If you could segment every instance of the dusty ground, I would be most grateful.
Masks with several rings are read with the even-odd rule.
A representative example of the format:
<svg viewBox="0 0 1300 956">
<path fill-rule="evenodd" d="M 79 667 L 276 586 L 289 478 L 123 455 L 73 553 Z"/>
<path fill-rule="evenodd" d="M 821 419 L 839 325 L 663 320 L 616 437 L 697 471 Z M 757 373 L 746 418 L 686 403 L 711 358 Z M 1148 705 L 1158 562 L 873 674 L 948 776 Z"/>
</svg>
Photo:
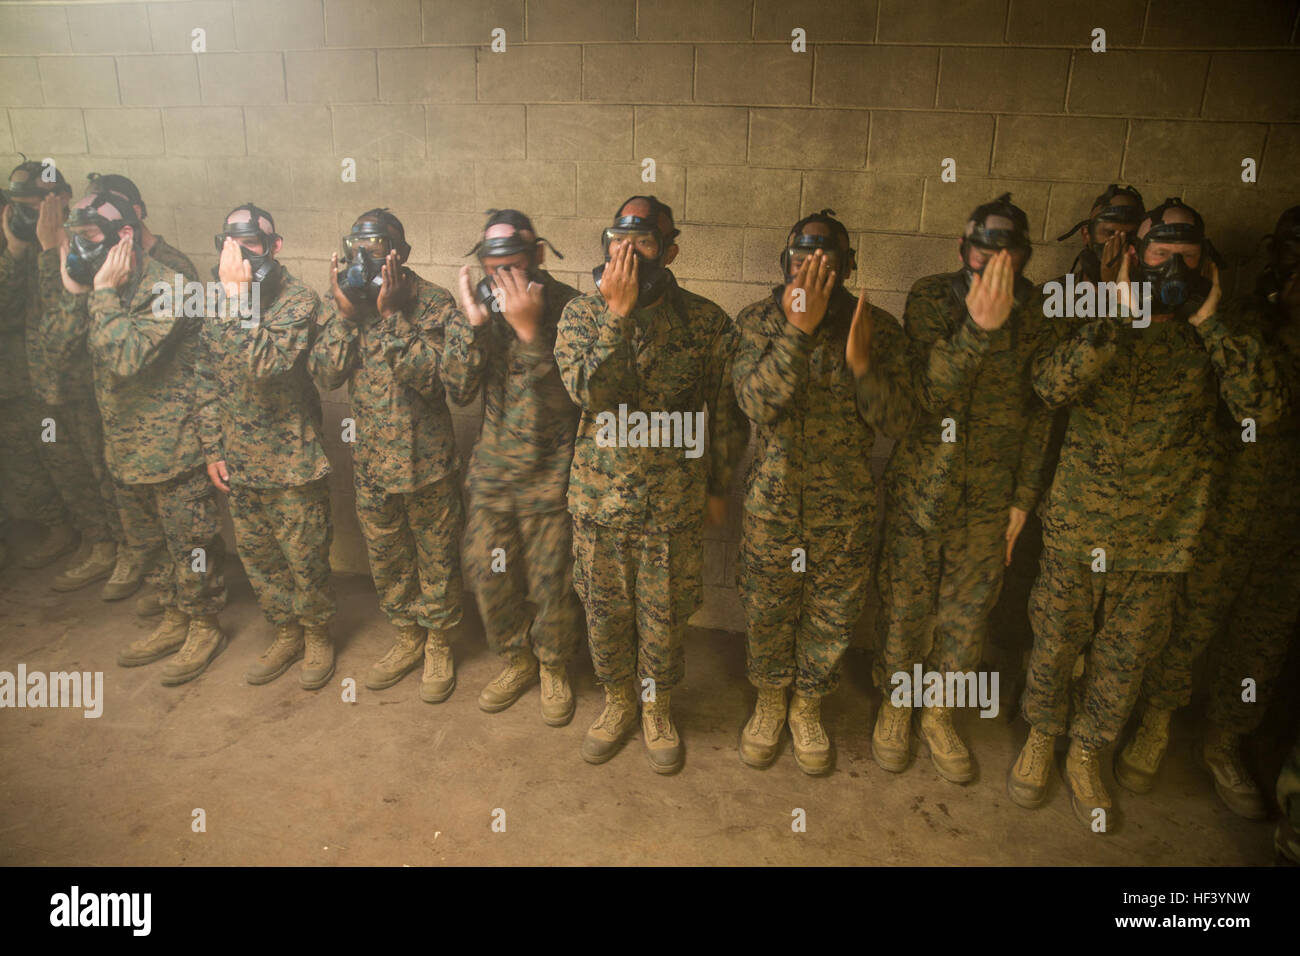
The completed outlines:
<svg viewBox="0 0 1300 956">
<path fill-rule="evenodd" d="M 241 576 L 231 581 L 231 605 L 223 617 L 232 642 L 201 679 L 177 689 L 158 685 L 160 664 L 126 670 L 115 665 L 116 648 L 153 626 L 134 618 L 130 601 L 106 606 L 93 587 L 69 596 L 48 590 L 56 569 L 30 573 L 12 566 L 0 575 L 0 670 L 103 670 L 106 704 L 97 721 L 72 710 L 0 710 L 0 864 L 390 864 L 1269 864 L 1272 825 L 1242 821 L 1217 804 L 1207 776 L 1191 761 L 1191 720 L 1182 719 L 1160 786 L 1146 798 L 1118 792 L 1123 828 L 1103 837 L 1076 824 L 1057 775 L 1049 804 L 1037 812 L 1021 810 L 1005 796 L 1004 777 L 1026 730 L 1007 705 L 997 719 L 964 719 L 981 767 L 980 779 L 964 788 L 944 782 L 922 756 L 900 777 L 882 772 L 870 758 L 870 728 L 877 704 L 864 655 L 851 653 L 842 690 L 826 705 L 827 727 L 839 749 L 836 772 L 817 780 L 798 772 L 786 745 L 776 765 L 763 773 L 744 767 L 736 755 L 736 737 L 753 699 L 743 676 L 744 646 L 737 635 L 698 629 L 689 640 L 689 680 L 675 697 L 675 714 L 688 746 L 686 768 L 673 778 L 650 771 L 638 736 L 602 768 L 589 766 L 578 757 L 579 741 L 600 707 L 589 661 L 577 668 L 578 713 L 570 727 L 552 730 L 540 722 L 536 688 L 504 714 L 486 715 L 476 707 L 477 692 L 498 667 L 475 628 L 457 649 L 458 689 L 446 704 L 426 705 L 417 697 L 418 671 L 387 692 L 360 687 L 365 668 L 385 651 L 390 635 L 367 579 L 338 578 L 340 665 L 333 685 L 317 693 L 303 692 L 293 672 L 269 686 L 250 687 L 241 676 L 270 635 Z M 339 680 L 357 677 L 357 703 L 342 702 Z M 806 810 L 807 832 L 791 832 L 794 809 Z M 206 833 L 190 829 L 195 807 L 206 812 Z M 505 833 L 490 828 L 496 809 L 505 810 Z"/>
</svg>

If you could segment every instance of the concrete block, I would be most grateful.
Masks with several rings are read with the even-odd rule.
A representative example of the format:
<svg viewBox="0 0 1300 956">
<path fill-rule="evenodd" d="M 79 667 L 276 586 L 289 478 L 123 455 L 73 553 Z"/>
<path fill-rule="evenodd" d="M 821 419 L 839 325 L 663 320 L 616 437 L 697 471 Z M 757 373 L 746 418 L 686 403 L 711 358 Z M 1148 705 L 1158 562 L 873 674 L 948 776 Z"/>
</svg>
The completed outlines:
<svg viewBox="0 0 1300 956">
<path fill-rule="evenodd" d="M 710 42 L 741 41 L 751 39 L 753 0 L 711 0 L 707 3 L 701 3 L 696 0 L 638 0 L 637 39 L 644 41 L 695 41 L 706 40 Z"/>
<path fill-rule="evenodd" d="M 495 53 L 485 48 L 477 49 L 478 100 L 485 102 L 516 102 L 575 101 L 580 99 L 582 67 L 582 48 L 577 45 L 540 45 L 508 44 L 505 53 Z"/>
<path fill-rule="evenodd" d="M 695 50 L 691 45 L 664 44 L 649 48 L 634 44 L 596 44 L 583 47 L 582 72 L 582 99 L 637 104 L 687 102 L 692 100 Z M 646 55 L 653 55 L 654 69 L 646 69 Z"/>
<path fill-rule="evenodd" d="M 268 3 L 263 0 L 233 0 L 233 9 L 237 48 L 243 51 L 267 50 L 280 51 L 318 49 L 324 46 L 323 3 L 319 0 L 278 0 L 274 3 Z"/>
<path fill-rule="evenodd" d="M 478 209 L 529 207 L 531 215 L 569 216 L 576 214 L 576 163 L 557 162 L 492 160 L 475 163 L 474 194 Z"/>
<path fill-rule="evenodd" d="M 877 5 L 876 0 L 824 0 L 816 4 L 792 4 L 785 0 L 757 0 L 754 20 L 755 26 L 754 39 L 761 41 L 783 41 L 788 47 L 792 40 L 792 31 L 796 28 L 803 28 L 810 52 L 813 44 L 850 41 L 861 43 L 873 42 L 876 27 Z"/>
<path fill-rule="evenodd" d="M 804 171 L 802 213 L 806 214 L 827 207 L 835 209 L 838 217 L 849 230 L 916 231 L 919 227 L 923 180 L 918 176 L 814 170 Z"/>
<path fill-rule="evenodd" d="M 25 57 L 5 56 L 0 58 L 0 89 L 4 90 L 6 106 L 40 106 L 44 104 L 41 85 L 41 79 L 36 57 Z"/>
<path fill-rule="evenodd" d="M 255 106 L 285 103 L 285 70 L 282 53 L 219 53 L 211 52 L 197 56 L 202 99 L 205 105 Z"/>
<path fill-rule="evenodd" d="M 1124 176 L 1137 181 L 1160 178 L 1187 183 L 1235 184 L 1241 182 L 1242 160 L 1248 157 L 1258 159 L 1262 154 L 1267 127 L 1262 124 L 1241 124 L 1133 120 L 1124 163 Z"/>
<path fill-rule="evenodd" d="M 157 2 L 148 4 L 149 30 L 152 42 L 152 50 L 156 52 L 193 52 L 193 30 L 201 27 L 205 32 L 205 43 L 207 52 L 233 51 L 236 47 L 233 9 L 230 0 L 197 0 L 197 2 Z"/>
<path fill-rule="evenodd" d="M 1215 53 L 1211 59 L 1203 113 L 1206 118 L 1294 121 L 1300 120 L 1300 103 L 1293 92 L 1300 87 L 1300 53 L 1262 51 L 1237 53 Z"/>
<path fill-rule="evenodd" d="M 68 21 L 73 52 L 81 54 L 152 52 L 151 40 L 146 5 L 138 3 L 112 3 L 108 4 L 78 4 L 68 8 Z"/>
<path fill-rule="evenodd" d="M 827 44 L 818 46 L 815 51 L 816 65 L 814 79 L 813 102 L 818 105 L 899 108 L 930 108 L 934 104 L 938 80 L 939 48 L 922 46 L 872 46 Z"/>
<path fill-rule="evenodd" d="M 654 195 L 673 209 L 676 216 L 680 217 L 684 209 L 686 177 L 686 167 L 674 164 L 656 164 L 656 182 L 643 182 L 642 167 L 639 163 L 607 163 L 579 162 L 578 167 L 578 215 L 612 222 L 619 204 L 632 195 Z"/>
<path fill-rule="evenodd" d="M 423 42 L 427 44 L 447 44 L 466 43 L 486 45 L 490 43 L 492 30 L 499 28 L 506 30 L 507 47 L 524 39 L 524 0 L 478 0 L 470 5 L 458 0 L 422 0 L 423 22 Z"/>
<path fill-rule="evenodd" d="M 1123 154 L 1126 124 L 1124 120 L 1055 116 L 1000 116 L 998 120 L 996 140 L 991 169 L 993 175 L 1011 178 L 1024 178 L 1114 181 L 1120 174 L 1120 158 Z"/>
<path fill-rule="evenodd" d="M 116 59 L 118 81 L 122 104 L 128 106 L 177 106 L 200 105 L 201 99 L 196 55 L 190 54 L 156 54 L 147 56 L 123 56 Z"/>
<path fill-rule="evenodd" d="M 812 73 L 813 58 L 805 53 L 793 53 L 788 46 L 759 44 L 707 44 L 696 48 L 695 98 L 696 102 L 748 105 L 802 105 L 811 103 Z"/>
<path fill-rule="evenodd" d="M 353 157 L 368 156 L 382 158 L 424 157 L 426 153 L 426 121 L 424 107 L 417 105 L 366 105 L 362 106 L 339 106 L 332 109 L 336 155 Z"/>
<path fill-rule="evenodd" d="M 943 159 L 955 159 L 958 179 L 965 175 L 982 175 L 987 172 L 994 128 L 993 117 L 987 116 L 932 112 L 872 111 L 868 167 L 879 172 L 912 172 L 934 175 L 941 172 Z"/>
<path fill-rule="evenodd" d="M 529 42 L 564 42 L 625 41 L 635 39 L 636 17 L 636 0 L 609 0 L 595 5 L 585 0 L 529 0 L 528 7 L 527 38 Z"/>
<path fill-rule="evenodd" d="M 31 156 L 52 156 L 57 159 L 60 153 L 82 154 L 87 151 L 86 135 L 81 111 L 77 109 L 10 109 L 8 112 L 13 141 L 13 148 Z"/>
<path fill-rule="evenodd" d="M 627 161 L 633 158 L 633 107 L 618 105 L 531 105 L 527 105 L 527 156 L 536 159 L 567 159 Z"/>
<path fill-rule="evenodd" d="M 309 105 L 288 105 L 284 106 L 248 106 L 244 110 L 249 155 L 271 155 L 285 157 L 311 156 L 318 159 L 333 156 L 333 136 L 331 115 L 328 107 Z"/>
<path fill-rule="evenodd" d="M 771 169 L 736 166 L 693 166 L 688 167 L 685 212 L 683 218 L 693 222 L 730 223 L 758 226 L 774 223 L 792 222 L 799 218 L 801 180 L 798 169 Z"/>
<path fill-rule="evenodd" d="M 936 176 L 926 179 L 920 232 L 931 234 L 959 236 L 964 229 L 969 213 L 979 205 L 992 200 L 1005 192 L 1011 192 L 1014 203 L 1025 211 L 1028 218 L 1031 238 L 1042 238 L 1047 212 L 1050 183 L 1039 182 L 959 177 L 956 183 L 944 183 Z"/>
<path fill-rule="evenodd" d="M 34 55 L 73 52 L 68 19 L 64 6 L 27 6 L 5 5 L 0 7 L 0 55 Z"/>
<path fill-rule="evenodd" d="M 953 4 L 944 0 L 880 0 L 880 7 L 877 43 L 940 43 L 995 44 L 1003 42 L 1008 0 L 969 0 L 960 4 Z"/>
<path fill-rule="evenodd" d="M 365 47 L 403 46 L 413 43 L 420 34 L 421 22 L 420 0 L 368 0 L 364 3 L 357 3 L 353 0 L 324 0 L 325 42 L 326 46 Z"/>
<path fill-rule="evenodd" d="M 286 52 L 284 56 L 287 87 L 287 100 L 291 103 L 316 102 L 330 104 L 371 102 L 377 99 L 378 87 L 376 53 L 372 50 L 319 50 L 321 51 Z"/>
<path fill-rule="evenodd" d="M 76 56 L 72 57 L 41 57 L 38 62 L 44 106 L 118 106 L 118 92 L 113 58 L 106 56 Z"/>
<path fill-rule="evenodd" d="M 159 109 L 86 109 L 83 113 L 89 152 L 94 155 L 113 156 L 154 155 L 163 153 L 164 148 L 161 115 Z"/>
<path fill-rule="evenodd" d="M 937 105 L 942 108 L 1018 112 L 1058 112 L 1064 107 L 1070 55 L 1067 51 L 1018 48 L 996 49 L 967 47 L 963 48 L 946 48 L 942 51 Z"/>
<path fill-rule="evenodd" d="M 200 107 L 196 108 L 165 108 L 162 113 L 166 152 L 171 155 L 182 156 L 245 155 L 246 151 L 242 110 L 236 107 Z"/>
<path fill-rule="evenodd" d="M 477 97 L 475 51 L 467 47 L 428 47 L 424 48 L 378 50 L 379 99 L 386 102 L 473 103 Z"/>
<path fill-rule="evenodd" d="M 521 105 L 485 105 L 443 106 L 427 106 L 429 157 L 437 159 L 479 158 L 487 154 L 499 159 L 525 158 L 525 107 Z M 485 144 L 491 144 L 490 149 L 485 150 Z"/>
<path fill-rule="evenodd" d="M 812 167 L 861 168 L 865 166 L 870 113 L 864 110 L 810 109 L 752 109 L 750 113 L 748 159 L 751 164 L 791 167 L 797 169 Z"/>
<path fill-rule="evenodd" d="M 1129 116 L 1194 117 L 1199 115 L 1210 55 L 1201 53 L 1142 51 L 1111 51 L 1103 55 L 1081 52 L 1075 54 L 1069 94 L 1068 111 L 1075 113 Z"/>
<path fill-rule="evenodd" d="M 669 107 L 648 106 L 635 108 L 635 153 L 640 157 L 652 157 L 659 163 L 696 163 L 743 162 L 746 154 L 747 142 L 748 111 L 742 108 L 730 107 Z"/>
</svg>

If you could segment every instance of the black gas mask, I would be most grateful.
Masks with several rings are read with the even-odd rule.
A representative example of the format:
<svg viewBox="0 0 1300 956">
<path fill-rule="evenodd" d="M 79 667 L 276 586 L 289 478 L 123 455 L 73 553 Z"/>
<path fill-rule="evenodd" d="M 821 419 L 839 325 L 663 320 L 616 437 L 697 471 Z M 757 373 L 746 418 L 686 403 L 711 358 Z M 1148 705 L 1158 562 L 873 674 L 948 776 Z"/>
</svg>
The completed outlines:
<svg viewBox="0 0 1300 956">
<path fill-rule="evenodd" d="M 1286 285 L 1300 270 L 1300 206 L 1287 210 L 1280 219 L 1274 231 L 1268 238 L 1269 261 L 1259 277 L 1258 291 L 1271 304 L 1277 304 Z"/>
<path fill-rule="evenodd" d="M 1121 225 L 1130 236 L 1135 233 L 1145 214 L 1142 196 L 1135 188 L 1111 183 L 1106 190 L 1094 200 L 1093 208 L 1097 210 L 1090 218 L 1082 220 L 1058 237 L 1057 241 L 1064 241 L 1083 228 L 1087 228 L 1089 240 L 1071 267 L 1070 272 L 1094 279 L 1100 279 L 1105 242 L 1095 239 L 1100 223 L 1113 223 Z M 1136 204 L 1111 204 L 1114 197 L 1123 195 L 1133 198 Z"/>
<path fill-rule="evenodd" d="M 671 222 L 671 209 L 652 197 L 632 197 L 619 207 L 624 208 L 634 199 L 648 200 L 651 207 L 649 215 L 645 218 L 629 215 L 616 218 L 614 224 L 602 231 L 602 244 L 605 262 L 591 271 L 598 288 L 606 266 L 610 259 L 610 247 L 613 242 L 622 240 L 631 242 L 637 261 L 637 280 L 640 287 L 636 307 L 643 307 L 661 299 L 672 278 L 663 260 L 680 230 L 672 229 L 665 235 L 658 225 L 663 212 Z"/>
<path fill-rule="evenodd" d="M 253 282 L 258 284 L 261 303 L 269 303 L 278 292 L 280 268 L 274 257 L 275 241 L 280 237 L 274 230 L 274 221 L 269 213 L 250 203 L 238 207 L 229 214 L 223 232 L 214 235 L 214 245 L 219 256 L 223 250 L 226 239 L 258 241 L 262 253 L 253 252 L 243 245 L 239 245 L 243 259 L 250 263 Z M 233 213 L 241 210 L 249 212 L 251 218 L 247 221 L 233 223 L 228 221 Z M 263 218 L 271 224 L 272 232 L 264 232 L 259 224 Z M 213 277 L 219 279 L 219 265 L 213 268 Z"/>
<path fill-rule="evenodd" d="M 538 244 L 544 243 L 558 259 L 564 258 L 549 241 L 541 237 L 529 239 L 537 234 L 529 217 L 514 209 L 500 210 L 491 209 L 487 211 L 489 218 L 484 227 L 485 234 L 492 226 L 503 223 L 511 225 L 515 231 L 510 235 L 481 239 L 466 255 L 476 254 L 485 275 L 476 285 L 475 294 L 477 300 L 484 308 L 494 312 L 501 312 L 501 307 L 495 292 L 497 286 L 488 274 L 484 260 L 488 258 L 505 258 L 526 254 L 529 262 L 523 268 L 526 279 L 530 282 L 542 283 L 542 277 L 538 256 Z"/>
<path fill-rule="evenodd" d="M 36 229 L 40 212 L 39 205 L 30 205 L 19 200 L 35 199 L 42 200 L 51 192 L 66 190 L 66 182 L 58 171 L 54 170 L 54 180 L 46 180 L 46 166 L 36 161 L 29 161 L 24 158 L 24 162 L 11 172 L 8 186 L 2 191 L 12 206 L 10 228 L 17 239 L 24 242 L 36 241 Z M 42 188 L 42 183 L 50 183 L 53 188 L 49 190 Z"/>
<path fill-rule="evenodd" d="M 847 229 L 834 217 L 834 210 L 823 208 L 820 212 L 807 216 L 792 227 L 780 258 L 784 284 L 788 285 L 793 282 L 803 262 L 820 250 L 827 261 L 829 268 L 836 272 L 836 288 L 841 288 L 851 271 L 855 250 L 851 248 Z M 820 222 L 829 225 L 831 234 L 827 236 L 804 234 L 803 229 L 811 222 Z"/>
<path fill-rule="evenodd" d="M 109 250 L 118 243 L 122 227 L 138 225 L 132 206 L 126 198 L 114 193 L 95 193 L 88 205 L 72 207 L 64 224 L 69 233 L 70 243 L 66 259 L 66 266 L 69 277 L 79 285 L 92 285 L 95 276 L 105 261 Z M 97 241 L 90 240 L 72 231 L 76 227 L 97 226 L 103 237 Z M 101 212 L 105 206 L 112 208 L 123 218 L 108 219 Z"/>
<path fill-rule="evenodd" d="M 382 286 L 382 268 L 389 253 L 395 250 L 403 261 L 409 253 L 409 246 L 403 238 L 395 240 L 391 237 L 392 230 L 404 237 L 404 232 L 399 221 L 385 210 L 372 210 L 355 223 L 350 233 L 343 238 L 338 280 L 341 289 L 352 303 L 376 303 Z"/>
<path fill-rule="evenodd" d="M 1148 232 L 1134 243 L 1137 253 L 1136 282 L 1149 284 L 1151 298 L 1150 307 L 1153 314 L 1190 314 L 1204 302 L 1212 288 L 1212 281 L 1201 274 L 1200 267 L 1207 256 L 1222 268 L 1222 260 L 1210 241 L 1205 238 L 1203 220 L 1199 214 L 1176 198 L 1170 198 L 1146 215 L 1152 224 Z M 1197 269 L 1190 267 L 1182 254 L 1175 253 L 1158 265 L 1145 264 L 1145 252 L 1155 242 L 1164 243 L 1196 244 L 1202 250 Z M 1185 209 L 1193 218 L 1193 222 L 1164 222 L 1164 215 L 1171 208 Z"/>
<path fill-rule="evenodd" d="M 968 219 L 968 232 L 964 235 L 960 248 L 963 267 L 953 278 L 953 292 L 963 301 L 969 290 L 973 276 L 978 274 L 982 277 L 993 254 L 1001 250 L 1024 251 L 1025 259 L 1014 280 L 1014 297 L 1017 304 L 1026 300 L 1033 291 L 1033 284 L 1021 274 L 1033 253 L 1026 214 L 1011 202 L 1011 193 L 1004 193 L 995 200 L 977 207 Z M 978 269 L 971 266 L 971 250 L 976 247 L 989 255 Z M 986 221 L 993 216 L 1005 218 L 1012 222 L 1012 228 L 989 228 Z"/>
</svg>

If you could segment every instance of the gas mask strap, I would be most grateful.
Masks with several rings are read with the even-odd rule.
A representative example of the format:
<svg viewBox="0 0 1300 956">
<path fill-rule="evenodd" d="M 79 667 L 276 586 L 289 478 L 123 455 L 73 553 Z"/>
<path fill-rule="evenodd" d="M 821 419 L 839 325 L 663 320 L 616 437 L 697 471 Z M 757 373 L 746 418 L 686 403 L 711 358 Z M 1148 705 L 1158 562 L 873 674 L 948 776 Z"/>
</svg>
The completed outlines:
<svg viewBox="0 0 1300 956">
<path fill-rule="evenodd" d="M 1069 238 L 1085 227 L 1089 226 L 1092 221 L 1092 218 L 1085 218 L 1077 223 L 1068 230 L 1059 236 L 1056 241 L 1063 241 Z"/>
</svg>

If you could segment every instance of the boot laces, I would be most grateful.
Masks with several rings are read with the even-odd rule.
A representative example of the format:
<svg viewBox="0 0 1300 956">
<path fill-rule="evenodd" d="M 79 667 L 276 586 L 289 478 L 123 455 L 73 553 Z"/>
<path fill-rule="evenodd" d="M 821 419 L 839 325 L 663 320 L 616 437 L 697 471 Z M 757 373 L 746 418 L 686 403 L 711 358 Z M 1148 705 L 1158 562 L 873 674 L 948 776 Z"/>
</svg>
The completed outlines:
<svg viewBox="0 0 1300 956">
<path fill-rule="evenodd" d="M 796 727 L 803 745 L 826 743 L 828 740 L 815 709 L 808 701 L 802 701 L 799 707 L 796 721 L 792 721 L 792 726 Z"/>
<path fill-rule="evenodd" d="M 109 579 L 109 583 L 116 584 L 124 584 L 131 580 L 135 575 L 135 563 L 126 559 L 119 559 L 116 563 Z"/>
<path fill-rule="evenodd" d="M 1226 745 L 1221 744 L 1209 750 L 1207 755 L 1227 777 L 1227 786 L 1232 789 L 1237 789 L 1247 784 L 1249 778 L 1237 747 L 1230 744 Z"/>
</svg>

